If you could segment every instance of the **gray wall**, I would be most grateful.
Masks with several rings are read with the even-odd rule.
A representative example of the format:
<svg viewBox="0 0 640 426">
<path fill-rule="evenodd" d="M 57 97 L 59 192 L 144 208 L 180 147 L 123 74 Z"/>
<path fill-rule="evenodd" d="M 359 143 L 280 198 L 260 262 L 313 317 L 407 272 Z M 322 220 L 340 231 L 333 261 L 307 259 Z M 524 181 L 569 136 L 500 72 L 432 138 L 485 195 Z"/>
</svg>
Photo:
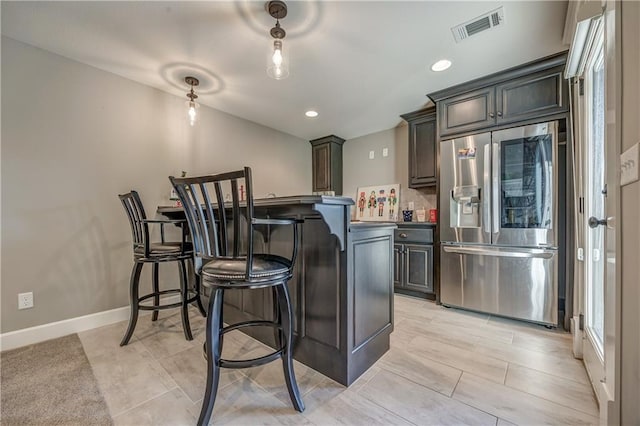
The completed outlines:
<svg viewBox="0 0 640 426">
<path fill-rule="evenodd" d="M 155 206 L 169 204 L 170 185 L 167 176 L 186 170 L 190 175 L 215 172 L 248 165 L 253 167 L 256 197 L 272 192 L 282 195 L 308 193 L 311 188 L 311 148 L 306 141 L 206 107 L 200 109 L 200 122 L 192 129 L 187 122 L 183 99 L 13 40 L 2 37 L 2 153 L 1 166 L 2 211 L 1 332 L 7 332 L 128 305 L 128 283 L 132 260 L 129 225 L 116 194 L 135 188 L 140 192 L 150 217 L 154 216 Z M 34 309 L 17 310 L 17 293 L 34 291 Z M 169 267 L 160 274 L 178 275 Z"/>
<path fill-rule="evenodd" d="M 400 206 L 403 210 L 409 201 L 414 201 L 416 210 L 423 206 L 427 209 L 436 208 L 435 188 L 415 190 L 408 188 L 408 126 L 403 121 L 395 128 L 348 140 L 343 144 L 343 195 L 354 198 L 358 187 L 385 184 L 400 183 Z M 382 153 L 383 148 L 388 148 L 388 156 L 383 158 Z M 369 151 L 374 151 L 374 159 L 369 159 Z M 352 208 L 352 216 L 356 210 Z"/>
</svg>

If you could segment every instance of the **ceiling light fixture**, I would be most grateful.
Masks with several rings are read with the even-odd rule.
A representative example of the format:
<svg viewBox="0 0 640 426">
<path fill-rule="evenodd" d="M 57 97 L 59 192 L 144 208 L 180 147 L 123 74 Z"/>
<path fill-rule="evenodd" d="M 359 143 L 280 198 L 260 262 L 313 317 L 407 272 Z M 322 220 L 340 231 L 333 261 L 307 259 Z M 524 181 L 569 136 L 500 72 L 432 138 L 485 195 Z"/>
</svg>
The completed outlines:
<svg viewBox="0 0 640 426">
<path fill-rule="evenodd" d="M 436 62 L 431 66 L 431 70 L 435 72 L 438 72 L 443 71 L 449 68 L 452 64 L 452 62 L 446 59 L 443 59 Z"/>
<path fill-rule="evenodd" d="M 188 107 L 188 114 L 191 127 L 194 125 L 197 118 L 197 109 L 199 108 L 199 104 L 194 100 L 198 98 L 194 91 L 194 86 L 199 86 L 199 81 L 196 77 L 188 76 L 184 78 L 186 83 L 191 86 L 191 91 L 185 95 L 190 99 L 186 102 Z"/>
<path fill-rule="evenodd" d="M 305 115 L 310 118 L 314 118 L 318 116 L 318 112 L 314 110 L 310 110 L 305 112 Z"/>
<path fill-rule="evenodd" d="M 269 62 L 267 68 L 267 74 L 272 78 L 279 80 L 289 76 L 288 62 L 283 50 L 283 40 L 286 36 L 286 32 L 280 25 L 279 20 L 287 16 L 287 6 L 283 1 L 277 0 L 273 1 L 269 1 L 266 5 L 268 13 L 276 20 L 275 26 L 270 30 L 270 34 L 274 40 L 270 52 Z"/>
</svg>

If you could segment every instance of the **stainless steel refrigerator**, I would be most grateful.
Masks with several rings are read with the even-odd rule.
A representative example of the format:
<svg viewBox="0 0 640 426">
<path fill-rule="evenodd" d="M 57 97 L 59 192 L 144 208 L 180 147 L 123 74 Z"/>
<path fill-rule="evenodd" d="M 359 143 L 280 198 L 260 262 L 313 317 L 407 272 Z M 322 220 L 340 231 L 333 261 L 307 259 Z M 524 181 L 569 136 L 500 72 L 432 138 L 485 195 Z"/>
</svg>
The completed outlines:
<svg viewBox="0 0 640 426">
<path fill-rule="evenodd" d="M 441 301 L 444 305 L 458 307 L 555 326 L 558 320 L 558 223 L 557 122 L 544 123 L 467 136 L 441 142 L 440 193 L 440 242 Z"/>
</svg>

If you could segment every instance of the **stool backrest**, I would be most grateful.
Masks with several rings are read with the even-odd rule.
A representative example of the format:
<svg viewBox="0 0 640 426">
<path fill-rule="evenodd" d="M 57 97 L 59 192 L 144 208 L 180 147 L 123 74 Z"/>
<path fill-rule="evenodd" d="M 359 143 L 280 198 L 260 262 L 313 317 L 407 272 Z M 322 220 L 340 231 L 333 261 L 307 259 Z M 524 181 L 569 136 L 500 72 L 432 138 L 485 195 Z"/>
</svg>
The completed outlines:
<svg viewBox="0 0 640 426">
<path fill-rule="evenodd" d="M 194 177 L 187 177 L 177 178 L 172 176 L 168 177 L 177 192 L 183 206 L 189 227 L 194 248 L 196 272 L 200 273 L 203 260 L 218 258 L 247 258 L 246 278 L 249 279 L 253 262 L 253 204 L 251 170 L 248 166 L 244 169 L 220 174 Z M 241 202 L 239 194 L 239 180 L 244 180 L 246 202 Z M 223 189 L 230 187 L 231 200 L 225 204 Z M 241 232 L 241 216 L 246 220 L 246 232 Z M 228 233 L 232 226 L 232 234 Z M 240 252 L 243 247 L 245 253 Z"/>
<path fill-rule="evenodd" d="M 144 248 L 145 252 L 145 257 L 149 257 L 149 233 L 148 224 L 145 222 L 146 218 L 145 212 L 140 197 L 136 191 L 132 190 L 131 192 L 124 194 L 120 194 L 119 197 L 123 205 L 128 217 L 130 223 L 132 234 L 134 253 L 135 253 L 136 248 Z"/>
</svg>

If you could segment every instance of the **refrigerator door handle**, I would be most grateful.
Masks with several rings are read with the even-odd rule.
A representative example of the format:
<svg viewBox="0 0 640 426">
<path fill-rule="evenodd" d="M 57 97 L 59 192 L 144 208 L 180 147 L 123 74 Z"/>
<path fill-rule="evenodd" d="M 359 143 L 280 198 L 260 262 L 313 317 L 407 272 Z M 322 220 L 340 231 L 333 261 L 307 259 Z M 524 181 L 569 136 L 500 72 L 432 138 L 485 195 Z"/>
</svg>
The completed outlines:
<svg viewBox="0 0 640 426">
<path fill-rule="evenodd" d="M 448 253 L 463 254 L 480 255 L 498 257 L 534 258 L 551 259 L 555 254 L 555 252 L 539 249 L 530 249 L 526 251 L 514 251 L 514 248 L 507 251 L 490 250 L 474 247 L 467 247 L 447 246 L 443 245 L 442 247 L 444 251 Z"/>
<path fill-rule="evenodd" d="M 491 165 L 490 144 L 486 144 L 484 147 L 484 160 L 483 183 L 483 210 L 482 217 L 483 229 L 485 233 L 490 234 L 491 232 L 491 210 L 490 206 L 491 194 L 490 190 L 491 186 Z"/>
<path fill-rule="evenodd" d="M 498 234 L 500 229 L 500 201 L 499 194 L 500 162 L 499 164 L 500 156 L 500 147 L 498 142 L 492 142 L 492 183 L 491 187 L 492 189 L 491 193 L 492 205 L 492 234 Z M 495 242 L 496 238 L 492 238 L 492 242 Z"/>
</svg>

